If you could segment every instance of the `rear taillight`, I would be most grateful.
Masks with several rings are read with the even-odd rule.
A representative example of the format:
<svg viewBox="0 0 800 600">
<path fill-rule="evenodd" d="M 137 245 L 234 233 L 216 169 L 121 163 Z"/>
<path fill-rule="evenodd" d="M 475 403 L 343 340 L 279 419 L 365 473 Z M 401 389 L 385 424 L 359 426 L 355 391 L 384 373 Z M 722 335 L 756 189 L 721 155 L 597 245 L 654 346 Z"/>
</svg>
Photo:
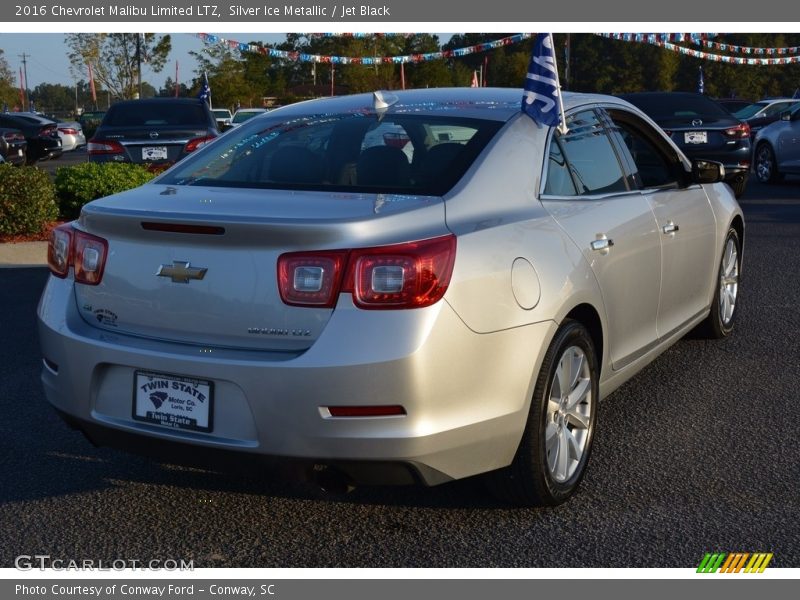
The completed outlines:
<svg viewBox="0 0 800 600">
<path fill-rule="evenodd" d="M 111 140 L 93 140 L 88 141 L 87 148 L 88 154 L 93 155 L 124 154 L 124 148 L 119 142 Z"/>
<path fill-rule="evenodd" d="M 64 224 L 54 229 L 51 233 L 48 245 L 48 265 L 52 274 L 63 279 L 68 275 L 71 266 L 74 270 L 74 277 L 76 282 L 88 285 L 96 285 L 101 282 L 108 251 L 108 242 L 104 239 L 75 229 L 69 224 Z"/>
<path fill-rule="evenodd" d="M 278 261 L 278 278 L 281 297 L 286 304 L 298 306 L 333 307 L 341 286 L 341 280 L 347 257 L 347 251 L 334 251 L 332 252 L 301 252 L 282 255 Z"/>
<path fill-rule="evenodd" d="M 724 135 L 730 138 L 738 139 L 742 139 L 749 138 L 750 134 L 750 128 L 749 124 L 745 123 L 741 123 L 735 127 L 729 128 L 724 130 Z"/>
<path fill-rule="evenodd" d="M 39 136 L 50 136 L 57 135 L 57 129 L 53 124 L 48 126 L 44 126 L 40 128 L 39 132 Z"/>
<path fill-rule="evenodd" d="M 278 280 L 281 297 L 284 303 L 297 306 L 333 307 L 340 292 L 351 293 L 355 305 L 363 309 L 395 309 L 418 308 L 429 306 L 440 300 L 446 291 L 452 275 L 456 248 L 456 236 L 449 235 L 437 238 L 388 246 L 348 250 L 288 253 L 278 258 Z"/>
<path fill-rule="evenodd" d="M 187 143 L 184 149 L 187 153 L 194 151 L 205 144 L 210 142 L 216 138 L 216 136 L 205 136 L 192 139 Z"/>
<path fill-rule="evenodd" d="M 17 143 L 25 140 L 24 135 L 20 134 L 22 133 L 5 132 L 2 137 L 8 142 L 13 143 Z"/>
<path fill-rule="evenodd" d="M 65 127 L 66 128 L 58 128 L 58 131 L 66 135 L 75 135 L 79 132 L 77 130 L 73 128 L 69 128 Z"/>
</svg>

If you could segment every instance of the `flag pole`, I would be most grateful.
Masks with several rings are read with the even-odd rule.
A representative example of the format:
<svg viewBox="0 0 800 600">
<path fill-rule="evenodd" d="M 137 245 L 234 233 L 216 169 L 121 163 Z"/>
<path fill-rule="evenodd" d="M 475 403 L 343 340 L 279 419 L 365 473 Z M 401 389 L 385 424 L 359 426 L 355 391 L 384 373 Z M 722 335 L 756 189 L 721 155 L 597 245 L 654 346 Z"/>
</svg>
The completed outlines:
<svg viewBox="0 0 800 600">
<path fill-rule="evenodd" d="M 555 76 L 558 92 L 558 98 L 560 114 L 561 119 L 558 128 L 562 135 L 566 135 L 568 131 L 566 124 L 566 120 L 561 90 L 561 86 L 558 71 L 557 63 L 554 40 L 553 39 L 552 33 L 548 33 L 553 54 L 553 59 Z"/>
</svg>

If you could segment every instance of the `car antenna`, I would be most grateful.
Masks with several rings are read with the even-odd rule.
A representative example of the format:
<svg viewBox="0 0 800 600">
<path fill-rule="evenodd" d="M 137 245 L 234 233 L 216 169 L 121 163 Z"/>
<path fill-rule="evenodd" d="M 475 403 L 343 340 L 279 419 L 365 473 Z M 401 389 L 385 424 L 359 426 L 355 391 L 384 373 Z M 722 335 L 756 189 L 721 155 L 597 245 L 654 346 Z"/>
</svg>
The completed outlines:
<svg viewBox="0 0 800 600">
<path fill-rule="evenodd" d="M 399 98 L 395 94 L 385 91 L 380 90 L 373 92 L 373 107 L 376 113 L 379 122 L 382 120 L 385 114 L 391 106 L 398 102 Z"/>
</svg>

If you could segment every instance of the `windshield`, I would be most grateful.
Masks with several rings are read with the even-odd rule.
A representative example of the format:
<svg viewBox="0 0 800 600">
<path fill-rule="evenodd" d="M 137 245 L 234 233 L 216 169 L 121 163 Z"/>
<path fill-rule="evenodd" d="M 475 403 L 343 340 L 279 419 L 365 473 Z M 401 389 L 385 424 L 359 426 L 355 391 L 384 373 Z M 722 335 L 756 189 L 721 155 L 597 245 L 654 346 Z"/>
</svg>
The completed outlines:
<svg viewBox="0 0 800 600">
<path fill-rule="evenodd" d="M 161 184 L 281 189 L 324 190 L 352 192 L 376 192 L 430 195 L 442 195 L 459 180 L 501 126 L 501 122 L 445 116 L 387 115 L 380 121 L 373 115 L 361 113 L 305 115 L 284 122 L 280 116 L 258 119 L 225 135 L 157 180 Z"/>
<path fill-rule="evenodd" d="M 216 118 L 222 118 L 229 119 L 231 116 L 230 112 L 226 109 L 214 109 L 212 112 Z"/>
<path fill-rule="evenodd" d="M 749 118 L 753 116 L 758 112 L 766 107 L 768 103 L 755 103 L 733 113 L 737 118 L 741 119 L 745 119 Z"/>
<path fill-rule="evenodd" d="M 166 102 L 152 103 L 137 101 L 137 103 L 129 103 L 112 106 L 106 114 L 102 126 L 120 127 L 118 126 L 134 127 L 164 125 L 177 126 L 195 126 L 199 124 L 205 125 L 208 121 L 202 105 L 197 104 L 175 103 Z"/>
</svg>

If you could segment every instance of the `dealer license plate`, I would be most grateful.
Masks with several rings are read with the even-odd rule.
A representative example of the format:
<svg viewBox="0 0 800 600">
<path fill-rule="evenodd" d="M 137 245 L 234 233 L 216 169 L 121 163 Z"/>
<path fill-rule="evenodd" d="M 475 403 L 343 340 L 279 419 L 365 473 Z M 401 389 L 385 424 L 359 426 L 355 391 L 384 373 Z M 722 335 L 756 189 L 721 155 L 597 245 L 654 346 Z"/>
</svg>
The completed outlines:
<svg viewBox="0 0 800 600">
<path fill-rule="evenodd" d="M 136 370 L 134 378 L 133 419 L 176 429 L 207 432 L 212 431 L 212 419 L 213 385 L 210 381 Z"/>
<path fill-rule="evenodd" d="M 167 153 L 167 147 L 163 146 L 146 146 L 142 148 L 142 160 L 147 161 L 166 160 L 168 156 Z"/>
<path fill-rule="evenodd" d="M 698 131 L 694 132 L 685 132 L 684 139 L 686 144 L 703 144 L 708 143 L 708 136 L 706 131 Z"/>
</svg>

